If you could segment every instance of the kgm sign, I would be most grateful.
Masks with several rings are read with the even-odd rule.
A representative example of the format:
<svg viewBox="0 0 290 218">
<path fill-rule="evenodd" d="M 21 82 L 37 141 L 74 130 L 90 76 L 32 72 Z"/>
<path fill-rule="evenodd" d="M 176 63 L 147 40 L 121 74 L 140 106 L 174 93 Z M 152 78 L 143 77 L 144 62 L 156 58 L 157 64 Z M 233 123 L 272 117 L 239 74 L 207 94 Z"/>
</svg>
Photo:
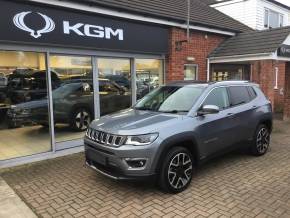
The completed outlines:
<svg viewBox="0 0 290 218">
<path fill-rule="evenodd" d="M 163 55 L 168 53 L 168 37 L 169 39 L 168 27 L 155 24 L 132 20 L 100 14 L 68 9 L 64 8 L 52 7 L 48 5 L 34 4 L 29 1 L 16 1 L 0 0 L 0 15 L 1 13 L 0 26 L 1 31 L 0 38 L 0 43 L 14 43 L 28 45 L 47 46 L 65 48 L 87 49 L 92 50 L 121 52 L 126 53 L 153 54 Z"/>
<path fill-rule="evenodd" d="M 113 29 L 110 27 L 106 27 L 95 25 L 80 23 L 72 24 L 68 21 L 63 21 L 63 33 L 68 35 L 72 34 L 76 34 L 80 36 L 84 36 L 105 39 L 110 39 L 114 37 L 120 41 L 124 40 L 124 29 Z M 45 25 L 42 29 L 36 30 L 29 27 L 25 22 L 25 18 L 27 15 L 36 16 L 30 10 L 25 12 L 18 13 L 14 16 L 13 21 L 14 25 L 20 29 L 29 33 L 34 39 L 40 38 L 44 34 L 54 31 L 55 27 L 55 22 L 48 16 L 39 12 L 35 13 L 39 16 L 45 21 Z"/>
<path fill-rule="evenodd" d="M 278 50 L 278 56 L 285 57 L 290 57 L 290 45 L 284 45 L 284 44 L 280 46 Z"/>
</svg>

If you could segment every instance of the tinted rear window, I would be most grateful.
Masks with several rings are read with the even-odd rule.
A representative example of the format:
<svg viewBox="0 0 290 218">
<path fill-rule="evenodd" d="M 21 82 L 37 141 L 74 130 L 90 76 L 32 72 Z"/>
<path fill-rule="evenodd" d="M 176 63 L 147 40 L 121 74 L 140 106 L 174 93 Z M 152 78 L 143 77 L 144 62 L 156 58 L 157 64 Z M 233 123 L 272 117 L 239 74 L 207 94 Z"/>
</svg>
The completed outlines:
<svg viewBox="0 0 290 218">
<path fill-rule="evenodd" d="M 253 87 L 248 87 L 248 89 L 251 100 L 255 98 L 256 98 L 257 94 Z"/>
<path fill-rule="evenodd" d="M 249 93 L 247 89 L 247 87 L 241 86 L 237 86 L 233 87 L 229 87 L 231 103 L 231 106 L 234 106 L 246 103 L 250 101 L 251 99 Z"/>
</svg>

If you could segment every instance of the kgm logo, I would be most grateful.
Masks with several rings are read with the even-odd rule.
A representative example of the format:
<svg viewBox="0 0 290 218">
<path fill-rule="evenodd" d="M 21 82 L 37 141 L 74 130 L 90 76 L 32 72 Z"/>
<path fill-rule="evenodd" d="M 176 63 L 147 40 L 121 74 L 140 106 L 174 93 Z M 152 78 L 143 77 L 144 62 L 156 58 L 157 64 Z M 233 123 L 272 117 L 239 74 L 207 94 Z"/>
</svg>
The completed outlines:
<svg viewBox="0 0 290 218">
<path fill-rule="evenodd" d="M 42 34 L 52 32 L 55 28 L 55 24 L 53 20 L 49 17 L 41 13 L 36 13 L 38 14 L 44 19 L 45 23 L 45 27 L 42 29 L 38 30 L 34 30 L 30 28 L 25 24 L 24 19 L 27 15 L 33 13 L 30 11 L 26 12 L 22 12 L 15 15 L 13 19 L 15 26 L 24 31 L 29 32 L 31 36 L 37 39 L 38 38 L 42 36 Z"/>
<path fill-rule="evenodd" d="M 105 27 L 97 25 L 95 25 L 80 23 L 73 24 L 71 25 L 69 21 L 63 21 L 63 33 L 67 35 L 69 35 L 73 33 L 80 36 L 85 36 L 89 37 L 106 39 L 110 39 L 114 37 L 120 41 L 124 40 L 124 33 L 123 29 L 113 29 L 110 27 Z M 37 12 L 38 16 L 39 14 L 45 22 L 45 26 L 41 29 L 37 30 L 35 30 L 31 28 L 25 24 L 25 17 L 30 14 L 32 14 L 31 10 L 26 12 L 22 12 L 15 15 L 13 19 L 13 22 L 15 26 L 24 31 L 29 32 L 32 37 L 36 39 L 41 37 L 43 35 L 41 34 L 49 33 L 53 31 L 54 31 L 56 26 L 54 21 L 48 16 L 41 13 Z"/>
</svg>

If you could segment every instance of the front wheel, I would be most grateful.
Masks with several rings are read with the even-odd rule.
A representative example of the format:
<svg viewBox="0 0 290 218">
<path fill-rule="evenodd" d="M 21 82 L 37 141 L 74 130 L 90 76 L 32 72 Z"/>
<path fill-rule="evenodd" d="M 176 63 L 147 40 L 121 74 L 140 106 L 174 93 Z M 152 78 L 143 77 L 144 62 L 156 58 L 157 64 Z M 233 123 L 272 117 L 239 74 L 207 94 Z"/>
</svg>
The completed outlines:
<svg viewBox="0 0 290 218">
<path fill-rule="evenodd" d="M 267 153 L 268 150 L 270 145 L 270 131 L 268 127 L 266 125 L 262 124 L 263 125 L 259 125 L 257 129 L 253 140 L 251 144 L 250 150 L 253 155 L 257 156 L 261 156 Z"/>
<path fill-rule="evenodd" d="M 161 167 L 159 178 L 159 185 L 162 190 L 169 193 L 177 193 L 181 192 L 187 188 L 191 182 L 194 170 L 193 158 L 189 150 L 183 147 L 174 147 L 168 152 L 166 157 Z"/>
<path fill-rule="evenodd" d="M 71 121 L 70 125 L 73 130 L 78 131 L 85 131 L 89 126 L 92 120 L 92 118 L 91 114 L 89 110 L 85 108 L 80 108 L 76 110 L 75 111 L 72 115 L 71 120 Z"/>
</svg>

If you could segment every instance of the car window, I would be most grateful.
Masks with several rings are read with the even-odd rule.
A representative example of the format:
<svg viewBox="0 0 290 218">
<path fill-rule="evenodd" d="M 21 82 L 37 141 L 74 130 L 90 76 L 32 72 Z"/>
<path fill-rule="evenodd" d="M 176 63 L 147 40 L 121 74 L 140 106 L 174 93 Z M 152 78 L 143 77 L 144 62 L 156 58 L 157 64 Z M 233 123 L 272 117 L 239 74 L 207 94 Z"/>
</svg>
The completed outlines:
<svg viewBox="0 0 290 218">
<path fill-rule="evenodd" d="M 256 98 L 257 94 L 253 87 L 250 87 L 249 85 L 248 89 L 251 100 Z"/>
<path fill-rule="evenodd" d="M 231 102 L 231 106 L 234 106 L 246 103 L 248 103 L 250 100 L 251 99 L 248 91 L 246 86 L 231 86 L 233 87 L 229 87 L 230 97 Z"/>
<path fill-rule="evenodd" d="M 106 92 L 110 93 L 114 92 L 118 92 L 118 90 L 111 82 L 107 82 L 107 81 L 105 82 L 101 82 L 100 85 L 99 90 L 100 88 L 100 92 Z"/>
<path fill-rule="evenodd" d="M 228 108 L 230 106 L 229 101 L 228 93 L 226 88 L 224 87 L 220 87 L 222 88 L 217 88 L 211 91 L 210 93 L 205 100 L 203 104 L 204 105 L 213 105 L 217 106 L 222 110 Z"/>
</svg>

